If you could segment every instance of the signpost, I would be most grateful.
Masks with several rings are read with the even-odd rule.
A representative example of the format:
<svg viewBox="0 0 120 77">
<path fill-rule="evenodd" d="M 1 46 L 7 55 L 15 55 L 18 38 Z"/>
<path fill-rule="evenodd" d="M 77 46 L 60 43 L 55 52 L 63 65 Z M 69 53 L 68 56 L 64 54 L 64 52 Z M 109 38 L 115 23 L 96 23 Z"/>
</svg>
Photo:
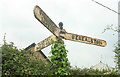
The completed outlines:
<svg viewBox="0 0 120 77">
<path fill-rule="evenodd" d="M 37 51 L 38 51 L 52 44 L 52 40 L 56 41 L 56 36 L 52 35 L 50 36 L 44 40 L 35 45 L 34 50 Z"/>
<path fill-rule="evenodd" d="M 80 42 L 84 43 L 89 44 L 100 46 L 105 47 L 107 44 L 105 40 L 98 39 L 94 38 L 81 35 L 79 35 L 71 33 L 67 33 L 66 30 L 58 27 L 56 25 L 46 14 L 40 7 L 36 5 L 34 8 L 34 14 L 35 18 L 45 26 L 49 31 L 53 33 L 53 35 L 40 42 L 37 44 L 36 43 L 35 50 L 36 51 L 38 51 L 52 44 L 52 40 L 56 41 L 56 37 L 59 37 L 63 39 L 68 40 Z M 61 24 L 60 26 L 62 26 Z"/>
</svg>

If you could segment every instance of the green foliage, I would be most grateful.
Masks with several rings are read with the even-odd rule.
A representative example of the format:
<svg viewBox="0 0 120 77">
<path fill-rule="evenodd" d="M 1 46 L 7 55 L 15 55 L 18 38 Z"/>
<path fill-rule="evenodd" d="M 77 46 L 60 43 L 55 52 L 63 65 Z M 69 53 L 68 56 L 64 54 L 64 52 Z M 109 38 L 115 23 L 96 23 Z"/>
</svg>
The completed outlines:
<svg viewBox="0 0 120 77">
<path fill-rule="evenodd" d="M 26 51 L 25 50 L 17 49 L 17 47 L 15 47 L 13 42 L 10 42 L 10 44 L 7 44 L 6 41 L 3 43 L 5 44 L 0 47 L 0 54 L 1 52 L 2 54 L 2 68 L 1 67 L 0 69 L 2 69 L 2 76 L 3 75 L 117 75 L 117 72 L 113 70 L 114 71 L 106 70 L 101 71 L 97 70 L 84 68 L 85 69 L 75 68 L 77 69 L 72 69 L 68 66 L 70 66 L 70 62 L 69 64 L 67 57 L 67 52 L 68 52 L 65 48 L 64 43 L 63 41 L 58 39 L 58 42 L 53 42 L 53 46 L 52 44 L 51 50 L 52 56 L 51 55 L 50 60 L 52 61 L 52 65 L 50 62 L 50 64 L 46 64 L 40 60 L 37 59 L 33 56 L 34 52 L 30 50 Z M 1 57 L 1 54 L 0 55 Z M 0 59 L 1 61 L 1 58 Z"/>
<path fill-rule="evenodd" d="M 110 30 L 114 32 L 120 32 L 120 31 L 117 27 L 113 27 L 113 25 L 111 25 L 109 26 L 108 24 L 102 33 L 104 33 L 109 30 Z M 112 34 L 115 35 L 115 33 Z"/>
<path fill-rule="evenodd" d="M 115 58 L 116 68 L 117 70 L 120 69 L 120 45 L 115 45 L 115 47 L 113 51 L 115 53 L 115 57 L 114 60 Z"/>
<path fill-rule="evenodd" d="M 54 42 L 53 43 L 51 47 L 51 52 L 52 54 L 50 58 L 51 61 L 54 66 L 54 70 L 55 70 L 54 74 L 57 75 L 69 75 L 69 71 L 68 71 L 70 64 L 68 61 L 67 54 L 68 51 L 65 49 L 64 41 L 62 41 L 62 40 L 57 38 L 57 42 L 52 41 Z"/>
<path fill-rule="evenodd" d="M 13 43 L 9 44 L 5 43 L 7 44 L 2 45 L 0 48 L 0 50 L 1 48 L 0 53 L 2 49 L 2 75 L 104 75 L 106 73 L 108 75 L 116 75 L 116 72 L 114 71 L 108 71 L 108 74 L 106 70 L 102 71 L 96 70 L 84 68 L 84 69 L 77 68 L 75 69 L 70 69 L 68 59 L 66 58 L 67 54 L 67 51 L 66 49 L 66 54 L 65 52 L 63 55 L 61 50 L 61 52 L 58 51 L 61 47 L 62 51 L 63 49 L 65 49 L 63 43 L 62 45 L 59 43 L 52 45 L 52 49 L 54 45 L 54 49 L 51 50 L 55 50 L 50 52 L 54 54 L 55 55 L 50 57 L 53 57 L 51 58 L 53 62 L 51 63 L 55 63 L 53 65 L 49 64 L 50 65 L 44 64 L 41 60 L 37 60 L 33 55 L 33 51 L 29 50 L 30 51 L 19 50 L 15 47 Z M 56 45 L 60 45 L 57 47 L 60 47 L 56 51 Z M 53 53 L 55 52 L 59 52 L 59 54 L 57 53 Z M 61 54 L 64 56 L 60 56 L 59 55 Z M 59 56 L 58 58 L 54 56 Z M 62 49 L 61 46 L 62 47 L 64 48 Z M 63 51 L 64 53 L 65 50 Z"/>
<path fill-rule="evenodd" d="M 77 68 L 73 69 L 70 69 L 70 74 L 73 75 L 117 75 L 117 71 L 113 70 L 103 70 L 101 71 L 97 69 L 96 70 L 91 68 L 90 69 L 86 68 L 80 69 L 81 68 Z"/>
<path fill-rule="evenodd" d="M 52 67 L 53 66 L 44 64 L 41 60 L 37 60 L 33 55 L 33 52 L 31 50 L 27 51 L 23 50 L 18 50 L 14 45 L 13 47 L 13 43 L 9 44 L 6 44 L 6 43 L 0 47 L 1 50 L 2 48 L 2 74 L 5 75 L 51 75 L 53 73 L 52 68 Z"/>
<path fill-rule="evenodd" d="M 116 68 L 117 72 L 119 68 L 120 71 L 120 44 L 119 46 L 120 39 L 117 39 L 119 40 L 115 43 L 117 44 L 114 44 L 114 49 L 113 51 L 115 54 L 114 58 L 115 57 L 114 59 L 116 60 L 114 61 L 116 64 Z M 113 25 L 109 26 L 108 26 L 105 28 L 103 33 L 108 30 L 111 30 L 118 33 L 119 31 L 120 33 L 120 29 L 117 28 L 119 27 L 113 27 Z M 112 34 L 115 35 L 115 33 Z M 118 72 L 119 73 L 120 75 L 120 72 Z"/>
</svg>

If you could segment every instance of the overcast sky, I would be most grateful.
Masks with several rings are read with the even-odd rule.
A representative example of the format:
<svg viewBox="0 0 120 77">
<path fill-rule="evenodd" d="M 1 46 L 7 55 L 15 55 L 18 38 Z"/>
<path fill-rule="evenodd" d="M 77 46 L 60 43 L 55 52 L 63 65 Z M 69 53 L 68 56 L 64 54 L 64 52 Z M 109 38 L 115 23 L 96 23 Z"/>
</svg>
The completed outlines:
<svg viewBox="0 0 120 77">
<path fill-rule="evenodd" d="M 117 40 L 117 33 L 113 36 L 114 31 L 107 31 L 104 33 L 102 33 L 108 24 L 109 25 L 113 24 L 114 25 L 112 26 L 117 27 L 118 23 L 118 15 L 115 13 L 97 4 L 91 0 L 0 0 L 0 44 L 3 44 L 3 37 L 5 32 L 6 34 L 6 38 L 7 42 L 14 42 L 17 47 L 21 49 L 26 47 L 33 43 L 37 43 L 43 40 L 49 36 L 53 34 L 52 33 L 44 27 L 41 23 L 36 20 L 33 13 L 33 9 L 35 5 L 37 5 L 42 8 L 47 15 L 58 25 L 59 22 L 63 22 L 64 26 L 63 27 L 67 32 L 82 35 L 105 40 L 107 41 L 107 46 L 105 47 L 96 46 L 83 43 L 70 41 L 68 40 L 64 40 L 66 47 L 66 48 L 69 52 L 68 53 L 68 58 L 72 66 L 82 67 L 89 67 L 93 65 L 96 65 L 101 59 L 103 63 L 109 64 L 108 65 L 113 67 L 115 66 L 114 59 L 114 54 L 113 50 L 114 48 L 113 43 L 114 45 Z M 118 1 L 120 0 L 95 0 L 97 1 L 117 11 L 118 11 Z M 46 56 L 50 56 L 49 52 L 51 51 L 50 46 L 42 50 L 45 54 Z"/>
</svg>

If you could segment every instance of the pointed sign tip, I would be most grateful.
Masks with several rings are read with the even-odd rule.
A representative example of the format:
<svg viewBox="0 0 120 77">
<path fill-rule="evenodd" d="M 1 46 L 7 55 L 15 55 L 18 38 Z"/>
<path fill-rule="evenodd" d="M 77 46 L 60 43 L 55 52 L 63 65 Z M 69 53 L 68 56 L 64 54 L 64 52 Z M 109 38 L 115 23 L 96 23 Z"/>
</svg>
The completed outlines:
<svg viewBox="0 0 120 77">
<path fill-rule="evenodd" d="M 35 5 L 34 7 L 34 11 L 36 8 L 41 8 L 37 5 Z"/>
</svg>

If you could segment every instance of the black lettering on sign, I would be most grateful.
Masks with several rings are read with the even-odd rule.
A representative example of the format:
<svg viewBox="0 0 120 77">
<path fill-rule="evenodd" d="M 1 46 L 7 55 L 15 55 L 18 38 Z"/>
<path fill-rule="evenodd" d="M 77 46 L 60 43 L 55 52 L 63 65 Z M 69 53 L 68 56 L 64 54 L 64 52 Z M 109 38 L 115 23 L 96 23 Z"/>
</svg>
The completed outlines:
<svg viewBox="0 0 120 77">
<path fill-rule="evenodd" d="M 84 41 L 86 41 L 86 37 L 84 35 Z"/>
<path fill-rule="evenodd" d="M 45 48 L 48 44 L 48 39 L 46 39 L 45 42 Z"/>
<path fill-rule="evenodd" d="M 50 25 L 50 29 L 53 33 L 53 27 L 54 26 Z"/>
<path fill-rule="evenodd" d="M 98 45 L 98 40 L 96 40 L 96 45 Z"/>
<path fill-rule="evenodd" d="M 54 26 L 52 24 L 51 28 L 53 29 L 51 29 L 54 34 Z"/>
<path fill-rule="evenodd" d="M 96 44 L 98 45 L 98 40 L 96 40 Z"/>
<path fill-rule="evenodd" d="M 74 35 L 74 40 L 76 40 L 76 35 Z"/>
<path fill-rule="evenodd" d="M 43 48 L 43 44 L 41 44 L 39 48 L 39 49 Z"/>
<path fill-rule="evenodd" d="M 101 47 L 103 45 L 103 41 L 101 41 Z"/>
<path fill-rule="evenodd" d="M 60 37 L 64 39 L 63 35 L 62 37 L 61 35 Z"/>
<path fill-rule="evenodd" d="M 48 37 L 47 41 L 47 45 L 49 45 L 49 41 L 50 39 Z"/>
<path fill-rule="evenodd" d="M 46 41 L 44 41 L 44 47 L 46 47 Z"/>
<path fill-rule="evenodd" d="M 50 26 L 48 28 L 51 32 L 51 28 L 50 30 L 51 27 L 51 24 L 47 24 Z"/>
<path fill-rule="evenodd" d="M 102 45 L 102 41 L 100 41 L 100 45 Z"/>
<path fill-rule="evenodd" d="M 46 48 L 47 44 L 47 40 L 43 41 L 46 43 L 44 43 Z"/>
<path fill-rule="evenodd" d="M 47 23 L 46 27 L 49 28 L 49 25 Z"/>
<path fill-rule="evenodd" d="M 45 44 L 46 40 L 43 40 L 43 47 L 47 46 L 46 45 L 46 42 Z"/>
<path fill-rule="evenodd" d="M 75 37 L 73 34 L 72 37 L 73 41 Z"/>
<path fill-rule="evenodd" d="M 94 44 L 96 44 L 96 39 L 94 39 Z"/>
<path fill-rule="evenodd" d="M 85 37 L 85 41 L 87 42 L 87 37 Z"/>
<path fill-rule="evenodd" d="M 41 43 L 39 49 L 43 48 L 43 43 Z"/>
<path fill-rule="evenodd" d="M 100 44 L 100 39 L 99 41 L 99 46 Z"/>
<path fill-rule="evenodd" d="M 93 38 L 92 42 L 93 40 L 93 44 L 95 44 L 95 40 Z"/>
<path fill-rule="evenodd" d="M 89 44 L 89 37 L 87 37 L 87 41 Z"/>
<path fill-rule="evenodd" d="M 52 25 L 52 30 L 53 34 L 55 30 L 55 26 L 53 25 Z"/>
<path fill-rule="evenodd" d="M 77 34 L 76 39 L 77 40 L 79 40 L 79 36 Z"/>
<path fill-rule="evenodd" d="M 46 21 L 44 21 L 45 26 L 48 27 L 48 25 Z"/>
<path fill-rule="evenodd" d="M 91 42 L 93 45 L 93 39 L 91 37 Z"/>
<path fill-rule="evenodd" d="M 49 44 L 49 38 L 47 41 L 47 47 Z"/>
<path fill-rule="evenodd" d="M 56 30 L 55 26 L 53 24 L 53 32 L 57 31 Z"/>
<path fill-rule="evenodd" d="M 77 35 L 76 34 L 74 39 L 76 40 L 77 39 Z"/>
<path fill-rule="evenodd" d="M 48 38 L 46 42 L 47 44 L 46 43 L 47 47 L 49 45 L 48 42 Z"/>
<path fill-rule="evenodd" d="M 90 38 L 90 43 L 93 43 L 91 42 L 92 38 Z"/>
<path fill-rule="evenodd" d="M 43 48 L 44 40 L 41 42 L 41 48 Z"/>
<path fill-rule="evenodd" d="M 79 36 L 79 40 L 82 40 L 82 36 Z"/>
<path fill-rule="evenodd" d="M 98 45 L 100 45 L 100 40 L 98 40 Z"/>
<path fill-rule="evenodd" d="M 49 42 L 50 45 L 52 43 L 52 39 L 50 37 Z"/>
<path fill-rule="evenodd" d="M 94 44 L 96 44 L 96 39 L 94 39 Z"/>
<path fill-rule="evenodd" d="M 91 38 L 88 37 L 88 43 L 90 43 Z"/>
<path fill-rule="evenodd" d="M 100 41 L 100 45 L 102 46 L 102 41 Z"/>
<path fill-rule="evenodd" d="M 43 24 L 44 22 L 44 16 L 42 11 L 41 9 L 40 16 L 40 20 Z"/>
<path fill-rule="evenodd" d="M 60 34 L 65 34 L 65 32 L 61 31 L 60 30 Z"/>
<path fill-rule="evenodd" d="M 40 45 L 40 43 L 38 43 L 38 48 Z"/>
<path fill-rule="evenodd" d="M 84 41 L 84 36 L 82 36 L 82 41 Z"/>
<path fill-rule="evenodd" d="M 98 40 L 98 45 L 100 45 L 100 40 Z"/>
<path fill-rule="evenodd" d="M 83 41 L 85 41 L 85 36 L 83 36 Z"/>
</svg>

